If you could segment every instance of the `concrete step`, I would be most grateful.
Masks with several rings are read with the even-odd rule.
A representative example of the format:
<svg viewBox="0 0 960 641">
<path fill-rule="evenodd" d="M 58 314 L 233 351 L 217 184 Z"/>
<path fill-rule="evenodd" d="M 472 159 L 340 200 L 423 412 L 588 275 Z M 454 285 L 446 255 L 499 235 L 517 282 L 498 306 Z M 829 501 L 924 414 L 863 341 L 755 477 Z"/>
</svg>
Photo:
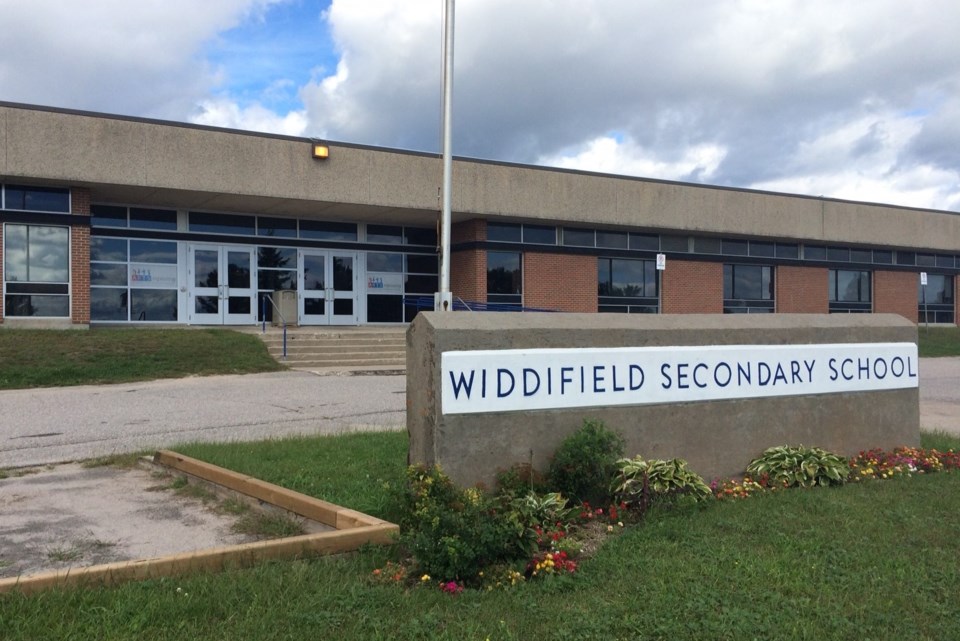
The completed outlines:
<svg viewBox="0 0 960 641">
<path fill-rule="evenodd" d="M 404 371 L 406 363 L 406 328 L 341 328 L 327 329 L 305 328 L 287 328 L 287 357 L 283 359 L 283 332 L 276 328 L 259 335 L 273 357 L 292 368 L 331 371 L 374 371 L 381 369 L 395 371 Z"/>
</svg>

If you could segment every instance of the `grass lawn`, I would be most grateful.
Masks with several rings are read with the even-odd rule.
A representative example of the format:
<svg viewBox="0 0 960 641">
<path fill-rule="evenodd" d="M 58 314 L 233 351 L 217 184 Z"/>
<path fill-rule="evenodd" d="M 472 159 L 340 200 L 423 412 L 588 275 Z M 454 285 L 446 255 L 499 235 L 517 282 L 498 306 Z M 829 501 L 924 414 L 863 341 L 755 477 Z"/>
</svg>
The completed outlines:
<svg viewBox="0 0 960 641">
<path fill-rule="evenodd" d="M 918 328 L 919 340 L 919 356 L 924 357 L 951 356 L 960 356 L 960 327 L 925 327 L 921 324 Z"/>
<path fill-rule="evenodd" d="M 274 371 L 284 368 L 268 355 L 263 343 L 254 335 L 218 329 L 130 329 L 60 330 L 18 330 L 0 331 L 0 389 L 10 389 L 87 384 L 117 383 L 194 375 L 231 374 Z"/>
<path fill-rule="evenodd" d="M 455 598 L 432 587 L 402 588 L 371 582 L 371 572 L 391 558 L 392 550 L 373 547 L 351 555 L 302 561 L 265 563 L 252 569 L 123 585 L 117 588 L 62 591 L 31 596 L 0 596 L 0 635 L 5 639 L 339 639 L 775 639 L 952 639 L 960 637 L 960 473 L 945 473 L 847 485 L 843 488 L 783 491 L 738 502 L 711 502 L 700 508 L 653 511 L 643 523 L 615 535 L 571 577 L 558 577 L 488 592 L 468 590 Z M 200 445 L 179 448 L 182 452 L 383 516 L 390 506 L 384 484 L 398 480 L 405 465 L 406 443 L 404 434 L 379 433 L 246 444 Z M 924 436 L 924 447 L 960 447 L 960 439 Z"/>
</svg>

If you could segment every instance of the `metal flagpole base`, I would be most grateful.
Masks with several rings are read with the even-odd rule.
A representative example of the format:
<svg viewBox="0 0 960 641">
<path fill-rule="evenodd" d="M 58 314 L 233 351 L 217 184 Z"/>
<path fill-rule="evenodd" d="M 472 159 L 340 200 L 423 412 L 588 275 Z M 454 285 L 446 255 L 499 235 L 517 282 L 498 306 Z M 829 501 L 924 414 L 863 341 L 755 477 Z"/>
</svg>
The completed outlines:
<svg viewBox="0 0 960 641">
<path fill-rule="evenodd" d="M 435 311 L 453 311 L 452 292 L 436 292 L 434 296 L 434 307 Z"/>
</svg>

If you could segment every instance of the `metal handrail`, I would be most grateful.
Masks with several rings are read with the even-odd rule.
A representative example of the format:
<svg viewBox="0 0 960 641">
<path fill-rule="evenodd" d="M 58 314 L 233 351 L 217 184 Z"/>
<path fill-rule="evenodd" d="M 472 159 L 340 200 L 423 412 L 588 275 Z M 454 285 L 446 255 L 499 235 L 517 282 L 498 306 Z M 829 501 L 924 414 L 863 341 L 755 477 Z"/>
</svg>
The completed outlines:
<svg viewBox="0 0 960 641">
<path fill-rule="evenodd" d="M 262 301 L 262 311 L 261 315 L 262 321 L 262 333 L 265 334 L 266 330 L 266 310 L 267 312 L 266 301 L 268 300 L 279 317 L 282 322 L 283 335 L 282 354 L 282 360 L 287 360 L 287 322 L 279 307 L 277 305 L 273 300 L 271 294 L 263 294 Z"/>
<path fill-rule="evenodd" d="M 468 303 L 458 296 L 454 298 L 468 311 L 473 311 L 473 310 Z"/>
</svg>

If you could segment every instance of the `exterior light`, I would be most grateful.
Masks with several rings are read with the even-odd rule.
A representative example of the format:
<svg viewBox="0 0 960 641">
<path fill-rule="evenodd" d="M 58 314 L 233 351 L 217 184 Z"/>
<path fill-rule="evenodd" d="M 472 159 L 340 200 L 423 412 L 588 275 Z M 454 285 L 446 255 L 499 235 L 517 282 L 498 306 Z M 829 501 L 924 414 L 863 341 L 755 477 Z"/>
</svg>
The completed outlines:
<svg viewBox="0 0 960 641">
<path fill-rule="evenodd" d="M 312 157 L 315 159 L 327 159 L 329 156 L 329 146 L 316 142 L 312 144 Z"/>
</svg>

